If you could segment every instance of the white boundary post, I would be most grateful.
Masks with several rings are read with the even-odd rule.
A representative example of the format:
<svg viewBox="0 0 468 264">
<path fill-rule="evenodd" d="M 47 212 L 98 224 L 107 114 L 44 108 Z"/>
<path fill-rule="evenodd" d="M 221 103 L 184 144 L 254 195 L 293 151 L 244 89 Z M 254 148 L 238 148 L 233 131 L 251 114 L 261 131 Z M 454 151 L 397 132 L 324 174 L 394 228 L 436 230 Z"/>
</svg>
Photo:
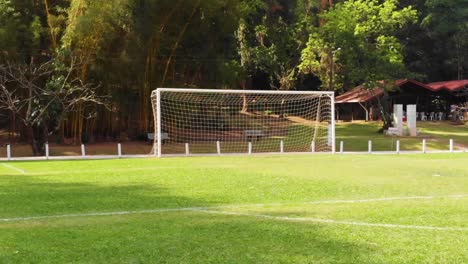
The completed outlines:
<svg viewBox="0 0 468 264">
<path fill-rule="evenodd" d="M 248 145 L 248 154 L 251 155 L 252 153 L 252 142 L 249 142 Z"/>
<path fill-rule="evenodd" d="M 422 144 L 422 151 L 425 155 L 426 151 L 426 139 L 423 139 Z"/>
<path fill-rule="evenodd" d="M 340 154 L 343 154 L 344 152 L 344 142 L 342 141 L 340 141 Z"/>
<path fill-rule="evenodd" d="M 161 128 L 162 130 L 161 123 L 162 123 L 161 118 L 161 90 L 163 89 L 158 89 L 157 92 L 157 157 L 161 157 L 162 155 L 162 140 L 161 142 L 162 137 L 162 133 Z"/>
<path fill-rule="evenodd" d="M 7 160 L 11 160 L 11 155 L 12 157 L 11 152 L 11 145 L 9 144 L 7 144 L 6 148 L 7 146 Z"/>
<path fill-rule="evenodd" d="M 452 154 L 454 151 L 454 140 L 452 139 L 450 139 L 449 144 L 449 150 Z"/>
<path fill-rule="evenodd" d="M 122 156 L 122 147 L 121 143 L 118 143 L 117 147 L 118 149 L 118 157 L 121 158 Z"/>
<path fill-rule="evenodd" d="M 372 140 L 369 140 L 368 143 L 368 153 L 371 154 L 372 152 Z"/>
<path fill-rule="evenodd" d="M 45 143 L 45 156 L 48 161 L 49 158 L 49 144 L 47 143 Z"/>
<path fill-rule="evenodd" d="M 189 143 L 185 143 L 185 155 L 188 156 L 190 155 L 190 152 Z"/>
<path fill-rule="evenodd" d="M 314 153 L 316 152 L 315 147 L 315 141 L 312 141 L 311 146 L 311 152 Z"/>
<path fill-rule="evenodd" d="M 332 146 L 332 154 L 335 154 L 336 150 L 336 146 L 335 131 L 335 93 L 333 92 L 332 91 L 329 95 L 331 99 L 331 120 Z"/>
<path fill-rule="evenodd" d="M 399 154 L 400 154 L 400 140 L 397 140 L 396 143 L 396 153 Z"/>
<path fill-rule="evenodd" d="M 220 155 L 221 155 L 221 146 L 220 141 L 218 141 L 216 142 L 217 150 L 217 154 Z"/>
<path fill-rule="evenodd" d="M 85 145 L 83 144 L 81 144 L 81 151 L 82 157 L 85 157 L 86 155 Z"/>
<path fill-rule="evenodd" d="M 284 153 L 284 142 L 282 139 L 280 142 L 280 153 Z"/>
</svg>

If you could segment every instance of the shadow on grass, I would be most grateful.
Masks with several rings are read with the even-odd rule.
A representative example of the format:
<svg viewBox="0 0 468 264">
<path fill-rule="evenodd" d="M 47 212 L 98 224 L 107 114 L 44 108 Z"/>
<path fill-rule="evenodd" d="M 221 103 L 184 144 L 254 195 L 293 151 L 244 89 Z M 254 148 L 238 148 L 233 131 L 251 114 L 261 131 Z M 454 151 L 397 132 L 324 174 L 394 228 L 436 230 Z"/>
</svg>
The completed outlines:
<svg viewBox="0 0 468 264">
<path fill-rule="evenodd" d="M 254 218 L 247 216 L 231 216 L 215 215 L 196 212 L 172 212 L 166 213 L 95 217 L 83 217 L 12 222 L 0 224 L 0 258 L 7 262 L 59 263 L 69 262 L 108 263 L 136 262 L 145 263 L 295 263 L 363 263 L 370 262 L 368 256 L 373 252 L 370 246 L 355 242 L 349 242 L 334 231 L 315 224 L 286 223 Z M 99 177 L 106 177 L 111 180 L 112 176 L 96 176 L 96 183 L 79 181 L 60 182 L 60 178 L 49 178 L 15 175 L 1 175 L 0 182 L 1 218 L 96 212 L 104 212 L 166 208 L 174 208 L 215 205 L 217 199 L 207 200 L 190 197 L 171 195 L 171 189 L 141 184 L 136 176 L 133 182 L 114 184 L 110 181 L 98 181 Z"/>
<path fill-rule="evenodd" d="M 180 212 L 162 214 L 148 214 L 90 219 L 59 220 L 37 226 L 32 234 L 30 229 L 12 230 L 4 230 L 3 236 L 11 237 L 11 245 L 18 254 L 5 254 L 5 259 L 14 262 L 34 259 L 34 263 L 60 263 L 74 261 L 84 262 L 131 263 L 377 263 L 371 256 L 375 249 L 369 244 L 350 241 L 345 229 L 330 229 L 316 224 L 279 222 L 242 216 L 211 215 L 202 213 Z M 60 240 L 60 246 L 56 245 Z"/>
<path fill-rule="evenodd" d="M 2 203 L 0 214 L 0 218 L 22 217 L 76 213 L 102 212 L 125 211 L 165 208 L 175 208 L 191 206 L 204 206 L 216 202 L 198 200 L 194 197 L 184 197 L 172 195 L 169 189 L 152 185 L 145 185 L 138 181 L 138 176 L 130 182 L 120 183 L 106 183 L 96 177 L 96 182 L 82 181 L 76 181 L 60 182 L 60 179 L 42 179 L 30 176 L 22 176 L 17 175 L 1 175 L 0 180 L 0 199 Z M 97 176 L 98 177 L 105 177 L 112 180 L 112 176 Z"/>
</svg>

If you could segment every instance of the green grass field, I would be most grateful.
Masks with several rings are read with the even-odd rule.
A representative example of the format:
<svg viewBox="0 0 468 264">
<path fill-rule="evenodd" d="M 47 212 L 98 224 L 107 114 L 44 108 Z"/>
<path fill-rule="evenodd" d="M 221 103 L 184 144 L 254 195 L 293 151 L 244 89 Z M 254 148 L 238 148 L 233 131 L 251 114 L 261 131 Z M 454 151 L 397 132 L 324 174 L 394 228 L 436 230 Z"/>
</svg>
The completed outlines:
<svg viewBox="0 0 468 264">
<path fill-rule="evenodd" d="M 292 263 L 468 263 L 468 154 L 433 154 L 429 155 L 334 155 L 321 155 L 183 158 L 88 161 L 24 162 L 0 163 L 0 263 Z"/>
<path fill-rule="evenodd" d="M 377 132 L 382 125 L 382 122 L 340 122 L 336 124 L 336 141 L 338 146 L 339 142 L 343 140 L 345 151 L 366 151 L 368 148 L 368 140 L 373 140 L 373 149 L 377 151 L 394 151 L 396 148 L 396 140 L 400 140 L 401 150 L 416 151 L 422 149 L 422 139 L 427 139 L 427 149 L 432 151 L 437 150 L 449 150 L 449 140 L 453 139 L 455 143 L 454 148 L 459 150 L 468 149 L 468 125 L 454 125 L 447 122 L 417 122 L 419 133 L 418 137 L 403 137 L 387 136 Z"/>
</svg>

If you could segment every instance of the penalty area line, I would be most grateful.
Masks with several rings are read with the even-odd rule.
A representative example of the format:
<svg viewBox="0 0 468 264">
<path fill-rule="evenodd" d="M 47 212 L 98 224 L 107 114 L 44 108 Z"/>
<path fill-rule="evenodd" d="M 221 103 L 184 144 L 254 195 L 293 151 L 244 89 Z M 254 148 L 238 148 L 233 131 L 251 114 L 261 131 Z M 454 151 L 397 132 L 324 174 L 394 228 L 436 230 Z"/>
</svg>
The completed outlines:
<svg viewBox="0 0 468 264">
<path fill-rule="evenodd" d="M 7 164 L 3 163 L 1 163 L 2 166 L 11 170 L 13 170 L 22 174 L 26 174 L 26 172 L 22 169 L 19 168 L 12 165 Z"/>
<path fill-rule="evenodd" d="M 441 231 L 468 231 L 468 228 L 458 227 L 442 227 L 432 226 L 410 225 L 397 224 L 375 223 L 360 222 L 350 221 L 345 221 L 329 219 L 312 218 L 304 217 L 298 217 L 278 216 L 259 214 L 219 211 L 199 209 L 194 211 L 207 213 L 210 214 L 214 214 L 236 216 L 244 216 L 248 217 L 261 218 L 269 220 L 289 222 L 307 222 L 323 224 L 332 224 L 354 226 L 377 227 L 389 228 L 406 229 L 434 230 Z"/>
<path fill-rule="evenodd" d="M 376 198 L 372 199 L 348 200 L 326 200 L 310 202 L 294 203 L 276 203 L 233 205 L 207 206 L 203 207 L 168 208 L 165 208 L 142 210 L 116 211 L 112 212 L 99 212 L 79 213 L 71 214 L 53 215 L 33 216 L 9 218 L 0 218 L 0 222 L 10 222 L 34 220 L 52 219 L 69 218 L 86 217 L 109 216 L 127 215 L 140 214 L 157 213 L 172 212 L 195 211 L 201 212 L 205 211 L 220 212 L 214 210 L 226 209 L 230 209 L 252 207 L 284 206 L 289 205 L 302 205 L 325 204 L 355 203 L 375 202 L 405 200 L 427 199 L 446 198 L 461 198 L 468 197 L 468 194 L 457 194 L 459 195 L 431 196 L 421 196 L 399 197 Z"/>
</svg>

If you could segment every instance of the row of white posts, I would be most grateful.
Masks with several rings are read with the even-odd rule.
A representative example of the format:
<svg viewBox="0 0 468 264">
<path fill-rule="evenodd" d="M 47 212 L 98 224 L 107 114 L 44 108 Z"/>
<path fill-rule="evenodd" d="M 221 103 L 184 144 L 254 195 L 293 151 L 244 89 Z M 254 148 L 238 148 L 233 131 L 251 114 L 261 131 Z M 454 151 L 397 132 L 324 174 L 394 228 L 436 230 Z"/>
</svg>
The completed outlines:
<svg viewBox="0 0 468 264">
<path fill-rule="evenodd" d="M 217 154 L 220 155 L 222 154 L 221 149 L 221 143 L 220 141 L 216 141 Z M 247 152 L 250 156 L 253 152 L 253 146 L 252 142 L 249 142 L 248 144 L 248 148 Z M 185 143 L 185 155 L 188 156 L 190 155 L 190 147 L 189 143 Z M 280 153 L 284 153 L 284 141 L 280 141 Z M 314 152 L 315 152 L 315 142 L 312 142 L 311 147 L 311 151 Z M 154 144 L 154 148 L 156 149 L 157 148 L 157 144 Z M 154 154 L 157 155 L 157 153 Z"/>
<path fill-rule="evenodd" d="M 122 156 L 122 147 L 121 143 L 117 143 L 117 155 L 120 159 Z M 12 158 L 11 145 L 7 144 L 7 159 L 9 160 Z M 50 158 L 49 144 L 45 144 L 45 158 L 48 159 Z M 450 138 L 449 145 L 449 152 L 454 152 L 454 140 Z M 427 152 L 426 139 L 422 139 L 422 152 L 425 153 Z M 221 156 L 221 142 L 217 140 L 216 144 L 217 150 L 217 154 Z M 185 155 L 190 156 L 190 148 L 189 143 L 185 143 Z M 81 155 L 83 158 L 86 157 L 86 148 L 83 143 L 81 146 Z M 339 149 L 339 153 L 344 154 L 344 142 L 340 141 Z M 368 153 L 370 154 L 373 152 L 372 147 L 372 142 L 370 139 L 368 142 Z M 252 142 L 248 142 L 248 154 L 251 155 L 253 147 Z M 396 140 L 396 153 L 400 153 L 400 140 Z M 280 153 L 284 153 L 284 141 L 280 141 Z M 315 146 L 315 142 L 312 142 L 310 147 L 312 153 L 316 152 Z M 157 147 L 157 144 L 154 145 Z"/>
<path fill-rule="evenodd" d="M 451 139 L 449 141 L 449 152 L 452 153 L 454 152 L 454 141 L 455 140 Z M 427 153 L 427 148 L 426 139 L 423 139 L 422 142 L 422 153 Z M 340 141 L 339 153 L 342 154 L 344 153 L 344 142 L 342 141 Z M 369 140 L 368 143 L 368 153 L 370 154 L 373 152 L 372 147 L 372 140 Z M 397 140 L 396 143 L 396 151 L 395 151 L 398 155 L 400 152 L 400 140 Z"/>
<path fill-rule="evenodd" d="M 7 151 L 7 159 L 10 160 L 11 160 L 12 156 L 12 149 L 10 144 L 8 144 L 6 145 Z M 46 143 L 45 146 L 45 158 L 48 159 L 49 159 L 50 155 L 50 151 L 49 144 Z M 122 156 L 122 147 L 121 143 L 118 143 L 117 146 L 117 154 L 120 159 Z M 84 144 L 81 144 L 81 155 L 83 158 L 86 157 L 86 148 Z"/>
</svg>

